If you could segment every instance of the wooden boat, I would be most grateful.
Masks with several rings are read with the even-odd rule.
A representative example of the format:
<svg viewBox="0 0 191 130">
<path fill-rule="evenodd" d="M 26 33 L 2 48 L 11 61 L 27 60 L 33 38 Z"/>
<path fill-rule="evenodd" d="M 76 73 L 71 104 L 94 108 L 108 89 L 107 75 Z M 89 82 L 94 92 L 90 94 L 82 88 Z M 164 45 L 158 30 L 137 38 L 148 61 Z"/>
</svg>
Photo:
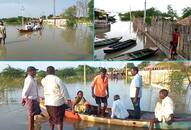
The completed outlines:
<svg viewBox="0 0 191 130">
<path fill-rule="evenodd" d="M 109 45 L 117 42 L 123 38 L 121 37 L 114 37 L 116 38 L 112 38 L 99 41 L 96 41 L 94 44 L 95 47 L 99 47 Z"/>
<path fill-rule="evenodd" d="M 21 29 L 16 29 L 21 33 L 28 33 L 36 31 L 42 30 L 42 28 L 40 28 L 36 30 L 30 29 L 31 30 Z"/>
<path fill-rule="evenodd" d="M 106 49 L 104 49 L 104 53 L 111 53 L 119 51 L 132 46 L 136 44 L 136 40 L 130 39 L 128 40 L 114 44 L 115 45 L 111 45 Z"/>
<path fill-rule="evenodd" d="M 17 29 L 20 33 L 24 33 L 33 32 L 33 30 L 32 29 L 28 30 L 22 29 Z"/>
<path fill-rule="evenodd" d="M 156 47 L 151 48 L 153 47 L 151 47 L 149 48 L 143 49 L 136 51 L 128 53 L 125 53 L 109 59 L 114 60 L 138 60 L 147 58 L 154 55 L 158 50 L 158 48 Z"/>
<path fill-rule="evenodd" d="M 134 127 L 145 128 L 149 128 L 151 120 L 149 119 L 142 119 L 138 120 L 132 119 L 123 120 L 119 119 L 112 119 L 108 117 L 99 117 L 92 115 L 79 114 L 75 113 L 75 114 L 71 111 L 70 110 L 66 110 L 65 113 L 65 117 L 68 118 L 76 120 L 81 120 L 91 122 L 97 123 L 101 123 L 115 125 L 125 126 Z M 157 129 L 175 129 L 173 130 L 182 129 L 186 129 L 191 128 L 190 121 L 191 123 L 191 121 L 190 117 L 186 117 L 188 118 L 176 119 L 174 120 L 171 125 L 169 125 L 166 123 L 161 123 L 163 122 L 157 123 L 155 123 L 154 128 Z M 42 109 L 46 109 L 43 103 L 40 104 L 40 105 Z M 144 114 L 153 114 L 154 116 L 154 113 L 148 112 L 143 113 Z"/>
</svg>

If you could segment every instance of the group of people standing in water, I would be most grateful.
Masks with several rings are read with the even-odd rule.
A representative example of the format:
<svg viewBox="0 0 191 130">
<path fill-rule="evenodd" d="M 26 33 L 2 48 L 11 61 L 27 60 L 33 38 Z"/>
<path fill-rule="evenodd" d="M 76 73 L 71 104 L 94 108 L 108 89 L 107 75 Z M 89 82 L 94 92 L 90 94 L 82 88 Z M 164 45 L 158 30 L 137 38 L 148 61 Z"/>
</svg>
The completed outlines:
<svg viewBox="0 0 191 130">
<path fill-rule="evenodd" d="M 105 112 L 108 107 L 109 89 L 109 80 L 107 74 L 107 70 L 104 68 L 101 69 L 100 74 L 95 77 L 91 85 L 92 95 L 97 105 L 97 109 L 93 110 L 90 103 L 85 99 L 84 94 L 82 90 L 78 90 L 77 95 L 72 102 L 68 92 L 68 91 L 62 80 L 57 76 L 55 74 L 55 68 L 52 66 L 48 66 L 46 72 L 47 74 L 41 81 L 44 91 L 44 96 L 45 104 L 49 117 L 50 129 L 54 130 L 55 125 L 57 125 L 58 130 L 63 130 L 63 121 L 65 109 L 69 108 L 75 113 L 92 114 L 96 116 L 103 117 L 108 117 L 108 114 L 111 118 L 122 119 L 141 119 L 141 113 L 140 102 L 142 95 L 142 77 L 139 73 L 138 67 L 132 67 L 131 71 L 133 78 L 130 84 L 129 91 L 130 98 L 132 102 L 134 109 L 133 115 L 128 112 L 123 102 L 118 94 L 114 95 L 113 100 L 113 104 L 111 109 L 111 113 Z M 35 77 L 37 69 L 30 65 L 27 69 L 27 77 L 25 78 L 24 85 L 22 93 L 22 104 L 26 106 L 28 114 L 29 127 L 28 130 L 34 130 L 34 116 L 39 115 L 44 116 L 41 110 L 39 105 L 40 99 L 37 84 Z M 169 122 L 173 120 L 174 107 L 172 99 L 168 95 L 168 91 L 164 89 L 159 91 L 159 96 L 162 101 L 161 103 L 157 103 L 155 111 L 155 119 L 153 119 L 153 124 L 157 121 Z M 103 107 L 101 106 L 103 102 Z"/>
</svg>

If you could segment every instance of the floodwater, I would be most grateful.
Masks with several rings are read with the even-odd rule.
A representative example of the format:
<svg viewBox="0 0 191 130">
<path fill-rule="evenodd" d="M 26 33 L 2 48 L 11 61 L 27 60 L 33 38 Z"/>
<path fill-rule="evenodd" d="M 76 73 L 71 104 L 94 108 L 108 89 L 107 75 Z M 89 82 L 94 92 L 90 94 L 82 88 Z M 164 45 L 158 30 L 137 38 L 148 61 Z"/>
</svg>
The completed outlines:
<svg viewBox="0 0 191 130">
<path fill-rule="evenodd" d="M 16 88 L 15 86 L 11 87 L 16 89 L 1 89 L 0 94 L 0 110 L 1 114 L 0 119 L 0 130 L 26 130 L 27 128 L 27 116 L 25 107 L 21 106 L 20 102 L 21 98 L 21 93 L 22 89 L 21 88 L 17 88 Z M 64 121 L 64 129 L 71 130 L 109 130 L 107 129 L 114 130 L 120 129 L 123 130 L 145 130 L 143 129 L 127 127 L 112 125 L 107 125 L 98 123 L 94 123 L 82 121 L 78 121 L 66 119 Z M 121 97 L 121 99 L 125 104 L 127 108 L 132 109 L 133 107 L 130 100 L 129 95 L 129 83 L 125 83 L 124 80 L 113 81 L 109 80 L 109 86 L 110 96 L 108 100 L 108 103 L 110 107 L 112 104 L 113 96 L 118 93 Z M 150 111 L 154 111 L 154 109 L 155 105 L 158 100 L 158 95 L 159 89 L 155 88 L 153 88 L 150 86 L 145 86 L 143 89 L 143 96 L 141 100 L 141 109 L 143 110 Z M 95 104 L 94 100 L 91 96 L 91 90 L 90 85 L 91 83 L 89 82 L 86 84 L 79 82 L 75 83 L 66 84 L 67 87 L 71 98 L 74 99 L 75 96 L 78 90 L 83 90 L 84 94 L 84 96 L 90 103 Z M 181 106 L 181 108 L 176 107 L 176 113 L 191 113 L 191 91 L 190 88 L 188 92 L 185 96 L 185 100 L 182 100 L 182 103 L 177 103 L 175 99 L 173 99 L 176 104 L 176 106 Z M 35 124 L 40 128 L 35 130 L 48 130 L 49 128 L 48 122 L 47 122 L 40 124 Z M 43 93 L 41 88 L 41 90 L 41 97 Z M 176 98 L 180 98 L 178 94 Z M 22 86 L 17 86 L 17 87 L 21 87 Z"/>
<path fill-rule="evenodd" d="M 29 33 L 19 33 L 17 29 L 17 28 L 21 28 L 20 27 L 14 26 L 7 26 L 7 34 L 6 45 L 4 46 L 0 46 L 0 60 L 92 60 L 93 58 L 93 30 L 89 27 L 86 25 L 79 24 L 76 28 L 72 29 L 66 28 L 67 27 L 59 28 L 52 26 L 45 25 L 43 30 Z"/>
<path fill-rule="evenodd" d="M 136 28 L 133 28 L 133 23 L 131 22 L 121 21 L 120 22 L 119 17 L 116 17 L 117 20 L 116 23 L 111 24 L 111 25 L 110 29 L 96 29 L 96 40 L 107 39 L 105 38 L 122 37 L 120 36 L 124 37 L 120 40 L 123 41 L 130 39 L 136 39 L 137 43 L 136 45 L 130 48 L 125 49 L 121 51 L 111 54 L 105 54 L 103 51 L 103 50 L 108 47 L 95 48 L 95 52 L 94 57 L 96 60 L 101 60 L 108 59 L 114 56 L 125 53 L 130 52 L 136 51 L 142 49 L 150 47 L 156 47 L 156 45 L 148 38 L 144 35 L 142 33 L 138 32 Z M 156 60 L 160 61 L 165 59 L 167 58 L 163 52 L 159 50 L 158 51 L 155 55 L 143 60 L 150 60 L 148 61 Z"/>
</svg>

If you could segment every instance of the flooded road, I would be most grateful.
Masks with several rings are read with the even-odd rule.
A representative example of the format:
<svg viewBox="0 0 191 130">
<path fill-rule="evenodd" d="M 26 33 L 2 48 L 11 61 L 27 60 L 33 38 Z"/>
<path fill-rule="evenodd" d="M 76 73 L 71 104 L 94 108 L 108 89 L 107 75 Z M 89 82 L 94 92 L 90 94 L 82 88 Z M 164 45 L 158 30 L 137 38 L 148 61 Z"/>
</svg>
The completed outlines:
<svg viewBox="0 0 191 130">
<path fill-rule="evenodd" d="M 21 100 L 21 93 L 22 89 L 21 88 L 11 87 L 15 89 L 1 89 L 0 94 L 0 110 L 1 114 L 0 121 L 0 129 L 3 130 L 12 130 L 14 127 L 14 130 L 26 130 L 27 126 L 27 115 L 25 107 L 21 106 L 20 102 Z M 145 130 L 141 128 L 135 128 L 120 126 L 112 125 L 108 125 L 96 123 L 92 123 L 83 121 L 78 121 L 66 119 L 64 121 L 64 129 L 67 130 L 115 130 L 119 129 L 124 130 Z M 129 83 L 125 83 L 124 80 L 120 80 L 116 81 L 110 80 L 109 82 L 109 86 L 110 96 L 108 100 L 109 107 L 110 106 L 111 106 L 113 101 L 113 97 L 115 94 L 119 94 L 121 96 L 121 100 L 124 102 L 126 107 L 130 109 L 134 108 L 133 107 L 131 101 L 129 97 Z M 158 95 L 159 89 L 151 87 L 152 86 L 145 86 L 143 89 L 143 96 L 141 100 L 141 110 L 152 111 L 154 111 L 155 105 L 158 99 Z M 91 96 L 91 90 L 90 86 L 91 84 L 89 81 L 85 86 L 84 83 L 79 82 L 74 83 L 66 84 L 67 87 L 71 98 L 74 99 L 78 90 L 83 90 L 84 94 L 84 96 L 90 103 L 95 104 L 94 100 Z M 180 109 L 180 110 L 176 108 L 176 113 L 191 113 L 191 92 L 190 88 L 188 92 L 185 96 L 185 100 L 182 100 L 182 103 L 180 104 L 176 102 L 176 99 L 173 99 L 177 106 L 185 107 Z M 44 122 L 46 123 L 38 124 L 34 124 L 39 128 L 35 130 L 48 130 L 49 128 L 48 122 Z M 43 94 L 42 88 L 41 87 L 41 97 Z M 179 95 L 177 95 L 177 98 L 179 98 Z"/>
<path fill-rule="evenodd" d="M 19 33 L 17 29 L 21 27 L 13 26 L 7 26 L 7 34 L 6 45 L 0 47 L 0 60 L 92 60 L 93 56 L 93 49 L 92 45 L 93 37 L 93 32 L 92 28 L 91 28 L 86 25 L 79 24 L 76 28 L 72 29 L 66 28 L 63 27 L 62 29 L 51 26 L 45 25 L 43 30 L 34 32 L 24 33 Z"/>
<path fill-rule="evenodd" d="M 105 38 L 122 37 L 120 36 L 124 37 L 119 41 L 124 41 L 130 39 L 136 39 L 137 43 L 136 45 L 130 48 L 125 49 L 115 53 L 111 54 L 106 54 L 102 51 L 108 47 L 96 48 L 95 47 L 95 51 L 94 58 L 97 60 L 101 60 L 108 59 L 114 56 L 128 52 L 131 52 L 139 50 L 145 48 L 152 47 L 156 47 L 152 41 L 144 35 L 139 32 L 138 32 L 136 28 L 133 28 L 133 23 L 131 22 L 120 21 L 118 17 L 117 18 L 117 22 L 112 24 L 111 25 L 110 29 L 96 29 L 96 40 L 107 39 Z M 163 60 L 167 58 L 164 53 L 159 50 L 156 54 L 156 55 L 143 60 L 153 61 L 151 60 Z"/>
</svg>

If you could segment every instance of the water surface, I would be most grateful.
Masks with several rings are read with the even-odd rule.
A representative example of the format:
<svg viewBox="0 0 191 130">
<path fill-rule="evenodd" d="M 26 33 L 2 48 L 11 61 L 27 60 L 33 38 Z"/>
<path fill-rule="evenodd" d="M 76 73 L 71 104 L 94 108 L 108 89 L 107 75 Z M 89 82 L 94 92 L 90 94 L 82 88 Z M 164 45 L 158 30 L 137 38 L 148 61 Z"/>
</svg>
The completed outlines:
<svg viewBox="0 0 191 130">
<path fill-rule="evenodd" d="M 121 21 L 120 22 L 119 17 L 115 17 L 117 18 L 117 22 L 112 24 L 110 29 L 96 29 L 96 39 L 94 40 L 100 40 L 108 38 L 119 37 L 124 37 L 120 40 L 123 41 L 130 39 L 136 39 L 137 43 L 136 45 L 126 49 L 120 51 L 113 54 L 106 54 L 102 51 L 108 47 L 95 48 L 95 52 L 94 57 L 96 60 L 102 60 L 107 59 L 114 56 L 128 52 L 131 52 L 146 48 L 151 47 L 156 47 L 156 45 L 148 38 L 143 34 L 140 32 L 135 28 L 133 28 L 133 23 L 131 22 Z M 144 60 L 163 60 L 167 58 L 163 52 L 159 50 L 154 57 L 150 57 Z"/>
<path fill-rule="evenodd" d="M 93 42 L 93 32 L 91 28 L 86 25 L 79 24 L 76 28 L 72 29 L 64 27 L 62 29 L 51 26 L 45 25 L 43 30 L 29 33 L 19 33 L 17 29 L 21 27 L 13 26 L 7 26 L 7 34 L 6 45 L 0 47 L 0 60 L 92 60 L 93 56 L 93 50 L 92 46 Z"/>
<path fill-rule="evenodd" d="M 1 89 L 0 94 L 0 110 L 1 114 L 0 121 L 0 129 L 3 130 L 10 129 L 10 130 L 14 128 L 14 130 L 26 130 L 27 126 L 27 115 L 25 107 L 21 106 L 20 102 L 21 98 L 21 94 L 22 88 L 16 88 L 14 89 Z M 107 129 L 114 130 L 120 129 L 124 130 L 128 129 L 129 130 L 144 130 L 142 129 L 134 128 L 121 126 L 111 125 L 107 125 L 98 123 L 94 123 L 82 121 L 78 121 L 65 119 L 64 124 L 64 129 L 71 130 L 77 130 L 81 129 L 86 130 L 109 130 Z M 121 96 L 121 100 L 125 103 L 126 108 L 131 109 L 133 108 L 132 104 L 129 97 L 129 83 L 127 83 L 123 80 L 113 81 L 109 80 L 109 86 L 110 96 L 108 100 L 109 107 L 110 106 L 111 106 L 113 101 L 113 97 L 115 94 L 119 94 Z M 155 105 L 158 100 L 158 94 L 159 90 L 158 88 L 154 88 L 150 86 L 145 86 L 143 89 L 143 96 L 141 99 L 141 109 L 147 111 L 154 111 Z M 66 84 L 67 87 L 71 98 L 74 99 L 78 90 L 83 90 L 85 98 L 90 102 L 90 103 L 95 104 L 94 100 L 91 96 L 91 89 L 90 87 L 91 83 L 89 82 L 85 84 L 80 82 L 76 82 L 78 83 L 74 83 Z M 181 103 L 176 103 L 176 98 L 174 99 L 173 99 L 177 106 L 181 106 L 181 108 L 176 108 L 176 113 L 191 113 L 191 91 L 190 88 L 187 94 L 186 94 Z M 48 122 L 46 122 L 42 124 L 36 124 L 40 129 L 36 129 L 39 130 L 48 130 L 49 128 Z M 40 90 L 41 96 L 43 95 L 43 91 L 42 88 Z M 179 98 L 179 95 L 176 97 Z"/>
</svg>

